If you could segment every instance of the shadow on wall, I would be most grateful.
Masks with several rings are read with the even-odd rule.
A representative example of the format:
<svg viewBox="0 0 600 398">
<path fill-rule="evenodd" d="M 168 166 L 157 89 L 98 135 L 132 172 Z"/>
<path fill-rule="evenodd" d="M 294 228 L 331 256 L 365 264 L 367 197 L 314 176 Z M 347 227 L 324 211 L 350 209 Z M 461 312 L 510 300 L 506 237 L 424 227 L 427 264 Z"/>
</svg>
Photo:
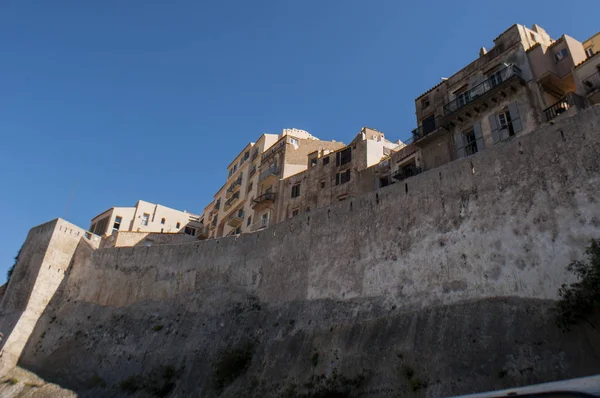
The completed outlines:
<svg viewBox="0 0 600 398">
<path fill-rule="evenodd" d="M 0 375 L 4 374 L 8 368 L 13 366 L 21 351 L 17 349 L 17 357 L 12 359 L 11 345 L 18 345 L 19 341 L 28 337 L 18 335 L 19 324 L 25 327 L 32 321 L 24 317 L 35 283 L 40 275 L 44 257 L 49 246 L 52 235 L 57 223 L 57 219 L 47 223 L 31 229 L 23 245 L 25 249 L 21 252 L 11 278 L 5 286 L 5 291 L 0 304 L 0 332 L 4 335 L 0 343 L 0 351 L 3 355 L 0 359 Z M 30 325 L 32 329 L 34 325 Z"/>
</svg>

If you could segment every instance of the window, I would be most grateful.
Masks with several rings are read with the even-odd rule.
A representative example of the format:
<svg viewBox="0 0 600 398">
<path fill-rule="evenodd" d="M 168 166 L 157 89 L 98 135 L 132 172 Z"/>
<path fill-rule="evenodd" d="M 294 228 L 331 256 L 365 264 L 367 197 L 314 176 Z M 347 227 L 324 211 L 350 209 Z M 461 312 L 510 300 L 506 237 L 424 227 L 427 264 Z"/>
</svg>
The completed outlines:
<svg viewBox="0 0 600 398">
<path fill-rule="evenodd" d="M 122 222 L 122 217 L 120 216 L 116 216 L 115 219 L 115 221 L 113 225 L 113 232 L 119 230 L 121 222 Z"/>
<path fill-rule="evenodd" d="M 251 192 L 253 187 L 253 183 L 251 181 L 248 185 L 247 192 Z"/>
<path fill-rule="evenodd" d="M 290 144 L 297 146 L 299 145 L 299 143 L 298 139 L 291 137 L 289 143 L 290 141 Z"/>
<path fill-rule="evenodd" d="M 422 120 L 421 126 L 422 124 L 423 135 L 429 134 L 429 133 L 433 132 L 436 128 L 436 123 L 435 114 L 430 115 Z"/>
<path fill-rule="evenodd" d="M 329 164 L 330 160 L 329 156 L 327 156 L 323 158 L 323 165 L 325 165 Z"/>
<path fill-rule="evenodd" d="M 233 168 L 229 170 L 228 177 L 231 177 L 234 171 Z"/>
<path fill-rule="evenodd" d="M 293 209 L 292 212 L 292 217 L 297 216 L 299 213 L 299 209 L 297 208 L 295 209 Z"/>
<path fill-rule="evenodd" d="M 554 59 L 555 63 L 557 63 L 564 58 L 568 56 L 568 50 L 565 48 L 554 54 Z"/>
<path fill-rule="evenodd" d="M 345 149 L 336 153 L 336 165 L 339 166 L 349 163 L 352 159 L 352 151 L 350 147 L 349 147 Z"/>
<path fill-rule="evenodd" d="M 247 160 L 250 156 L 250 152 L 248 151 L 244 153 L 243 161 Z"/>
<path fill-rule="evenodd" d="M 512 130 L 511 120 L 510 113 L 506 111 L 502 112 L 497 115 L 498 122 L 498 126 L 500 130 L 507 129 Z M 510 136 L 514 135 L 514 132 L 510 133 L 509 131 Z"/>
<path fill-rule="evenodd" d="M 166 221 L 166 219 L 164 218 L 161 219 L 161 224 L 163 224 L 164 225 Z"/>
<path fill-rule="evenodd" d="M 462 133 L 463 143 L 466 155 L 467 156 L 474 154 L 477 152 L 477 146 L 475 134 L 474 129 L 473 131 L 472 129 Z"/>
<path fill-rule="evenodd" d="M 593 47 L 587 47 L 589 48 L 585 49 L 585 53 L 588 58 L 593 56 L 594 54 Z"/>
<path fill-rule="evenodd" d="M 321 180 L 323 181 L 320 181 L 320 187 L 321 189 L 325 188 L 325 180 Z"/>
<path fill-rule="evenodd" d="M 337 173 L 336 176 L 336 185 L 340 185 L 348 182 L 349 181 L 350 181 L 351 174 L 350 169 L 348 169 L 343 172 Z"/>
<path fill-rule="evenodd" d="M 313 167 L 317 165 L 318 158 L 317 160 L 317 158 L 313 158 L 312 160 L 311 158 L 310 165 L 312 167 Z"/>
<path fill-rule="evenodd" d="M 423 109 L 427 108 L 430 104 L 429 98 L 427 97 L 426 97 L 421 100 L 421 105 L 422 109 Z"/>
<path fill-rule="evenodd" d="M 239 235 L 240 233 L 241 235 L 241 227 L 237 227 L 235 231 L 235 234 Z"/>
<path fill-rule="evenodd" d="M 142 224 L 143 226 L 147 226 L 148 225 L 149 217 L 150 215 L 147 213 L 143 213 L 142 218 Z"/>
<path fill-rule="evenodd" d="M 233 169 L 233 173 L 234 173 L 236 172 L 238 168 L 238 164 L 236 164 L 234 165 L 232 171 Z"/>
<path fill-rule="evenodd" d="M 178 230 L 180 227 L 180 222 L 177 222 L 176 227 Z"/>
<path fill-rule="evenodd" d="M 184 232 L 184 233 L 188 235 L 195 236 L 196 234 L 196 230 L 193 228 L 186 226 Z"/>
<path fill-rule="evenodd" d="M 297 185 L 292 186 L 291 195 L 292 198 L 295 198 L 299 196 L 300 194 L 300 184 L 295 184 Z"/>
<path fill-rule="evenodd" d="M 490 82 L 491 86 L 495 86 L 501 83 L 502 81 L 502 76 L 501 71 L 499 71 L 492 73 L 488 74 L 488 78 Z"/>
<path fill-rule="evenodd" d="M 514 102 L 509 104 L 507 108 L 495 115 L 491 115 L 488 117 L 491 131 L 492 141 L 495 143 L 502 141 L 510 137 L 523 130 L 523 127 L 516 102 Z M 476 138 L 479 139 L 476 130 Z"/>
<path fill-rule="evenodd" d="M 250 226 L 251 224 L 252 217 L 250 215 L 247 220 L 247 226 Z"/>
</svg>

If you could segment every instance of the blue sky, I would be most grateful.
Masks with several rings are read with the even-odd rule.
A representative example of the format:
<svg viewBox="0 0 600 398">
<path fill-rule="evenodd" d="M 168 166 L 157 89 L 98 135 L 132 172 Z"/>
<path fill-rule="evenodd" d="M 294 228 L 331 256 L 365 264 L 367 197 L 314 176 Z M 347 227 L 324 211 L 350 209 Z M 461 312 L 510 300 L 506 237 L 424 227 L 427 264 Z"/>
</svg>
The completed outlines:
<svg viewBox="0 0 600 398">
<path fill-rule="evenodd" d="M 476 58 L 480 47 L 492 48 L 492 40 L 514 23 L 542 25 L 555 39 L 564 32 L 582 41 L 599 30 L 597 0 L 579 0 L 570 7 L 562 1 L 421 1 L 408 5 L 401 0 L 139 1 L 18 1 L 4 1 L 0 10 L 0 136 L 0 202 L 3 224 L 0 239 L 0 282 L 31 227 L 64 215 L 74 184 L 76 188 L 65 219 L 86 228 L 94 215 L 114 205 L 131 206 L 139 199 L 200 213 L 226 178 L 228 164 L 244 146 L 264 132 L 279 133 L 282 128 L 302 128 L 323 139 L 349 142 L 362 126 L 376 127 L 392 140 L 407 138 L 415 125 L 414 98 Z"/>
</svg>

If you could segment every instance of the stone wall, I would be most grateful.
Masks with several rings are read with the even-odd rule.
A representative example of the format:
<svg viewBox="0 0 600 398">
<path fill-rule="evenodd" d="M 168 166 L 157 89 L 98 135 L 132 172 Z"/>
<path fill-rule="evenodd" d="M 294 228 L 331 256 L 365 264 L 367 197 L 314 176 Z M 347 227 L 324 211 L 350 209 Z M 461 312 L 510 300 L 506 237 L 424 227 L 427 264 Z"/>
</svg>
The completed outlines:
<svg viewBox="0 0 600 398">
<path fill-rule="evenodd" d="M 196 241 L 198 239 L 193 236 L 180 233 L 155 233 L 145 232 L 123 231 L 119 231 L 102 240 L 102 248 L 117 247 L 147 246 L 169 244 L 178 244 Z"/>
<path fill-rule="evenodd" d="M 444 165 L 386 188 L 290 219 L 267 230 L 239 236 L 179 245 L 97 249 L 79 243 L 66 276 L 32 332 L 24 335 L 26 344 L 19 363 L 53 381 L 92 395 L 111 396 L 125 393 L 118 386 L 129 377 L 138 378 L 140 391 L 150 392 L 163 366 L 172 366 L 177 378 L 173 396 L 214 396 L 221 391 L 226 396 L 295 396 L 292 392 L 313 391 L 321 383 L 335 383 L 342 375 L 356 396 L 406 396 L 417 382 L 402 370 L 410 366 L 418 379 L 428 381 L 427 394 L 433 397 L 590 374 L 600 371 L 599 355 L 591 348 L 599 342 L 583 328 L 563 336 L 553 324 L 550 309 L 560 284 L 571 279 L 564 266 L 581 256 L 590 238 L 600 236 L 600 157 L 600 107 L 595 107 L 528 135 L 513 137 L 479 154 Z M 225 385 L 215 384 L 215 368 L 226 351 L 248 345 L 253 346 L 246 374 Z M 19 307 L 18 288 L 11 281 L 0 310 Z M 63 265 L 76 244 L 67 238 L 66 243 L 52 240 L 64 254 L 55 258 Z M 106 390 L 87 383 L 97 375 L 107 382 Z M 20 261 L 16 273 L 23 273 L 37 263 Z M 50 275 L 40 274 L 36 283 L 57 282 Z M 43 251 L 36 243 L 27 239 L 26 250 Z"/>
</svg>

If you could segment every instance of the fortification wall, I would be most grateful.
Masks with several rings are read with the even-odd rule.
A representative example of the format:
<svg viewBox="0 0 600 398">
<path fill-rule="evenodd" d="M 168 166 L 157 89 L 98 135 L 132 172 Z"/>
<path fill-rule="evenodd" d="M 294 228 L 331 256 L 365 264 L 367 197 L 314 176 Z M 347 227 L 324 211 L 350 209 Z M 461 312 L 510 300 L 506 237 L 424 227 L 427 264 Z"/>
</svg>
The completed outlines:
<svg viewBox="0 0 600 398">
<path fill-rule="evenodd" d="M 197 238 L 193 236 L 180 233 L 157 233 L 133 231 L 119 231 L 103 239 L 101 244 L 101 248 L 122 247 L 147 246 L 169 244 L 177 244 L 197 241 Z"/>
<path fill-rule="evenodd" d="M 200 291 L 219 285 L 233 285 L 255 293 L 263 301 L 275 304 L 293 300 L 333 299 L 384 296 L 394 305 L 425 306 L 486 297 L 509 296 L 549 299 L 556 298 L 557 288 L 566 278 L 565 265 L 578 257 L 591 237 L 600 236 L 600 207 L 596 201 L 600 186 L 599 166 L 600 108 L 592 108 L 579 117 L 571 118 L 532 134 L 512 139 L 480 154 L 457 161 L 373 193 L 299 216 L 261 232 L 183 245 L 98 250 L 82 264 L 76 264 L 68 284 L 74 298 L 104 305 L 123 306 L 145 299 L 162 299 L 193 291 Z"/>
<path fill-rule="evenodd" d="M 86 237 L 86 231 L 61 219 L 57 219 L 31 229 L 21 251 L 14 271 L 0 305 L 0 330 L 6 336 L 2 343 L 2 356 L 0 362 L 0 376 L 15 365 L 39 319 L 61 284 L 68 269 L 72 262 L 75 250 L 83 238 L 91 248 L 97 248 L 99 244 L 99 238 L 89 242 Z"/>
<path fill-rule="evenodd" d="M 428 396 L 441 396 L 584 375 L 600 371 L 597 335 L 589 335 L 585 326 L 566 336 L 554 326 L 550 310 L 559 285 L 570 279 L 564 265 L 581 257 L 589 239 L 600 236 L 600 106 L 528 135 L 515 137 L 481 153 L 432 170 L 383 189 L 290 219 L 267 230 L 235 237 L 176 245 L 97 249 L 82 238 L 65 232 L 62 219 L 55 222 L 48 249 L 43 250 L 44 239 L 27 241 L 25 250 L 39 255 L 19 262 L 16 272 L 32 272 L 23 286 L 9 285 L 1 307 L 22 309 L 32 320 L 16 334 L 19 344 L 11 348 L 12 359 L 21 351 L 19 364 L 90 396 L 114 396 L 126 393 L 118 387 L 124 381 L 139 383 L 140 395 L 153 393 L 166 365 L 176 373 L 164 382 L 174 390 L 173 396 L 226 396 L 296 396 L 287 390 L 296 387 L 301 393 L 314 391 L 315 385 L 343 380 L 359 396 L 393 397 L 412 395 L 415 381 L 402 376 L 402 367 L 413 366 L 418 377 L 428 378 Z M 224 386 L 215 381 L 215 369 L 226 351 L 252 345 L 247 371 Z M 101 377 L 106 386 L 88 384 Z M 24 304 L 28 285 L 31 290 L 29 303 Z"/>
</svg>

